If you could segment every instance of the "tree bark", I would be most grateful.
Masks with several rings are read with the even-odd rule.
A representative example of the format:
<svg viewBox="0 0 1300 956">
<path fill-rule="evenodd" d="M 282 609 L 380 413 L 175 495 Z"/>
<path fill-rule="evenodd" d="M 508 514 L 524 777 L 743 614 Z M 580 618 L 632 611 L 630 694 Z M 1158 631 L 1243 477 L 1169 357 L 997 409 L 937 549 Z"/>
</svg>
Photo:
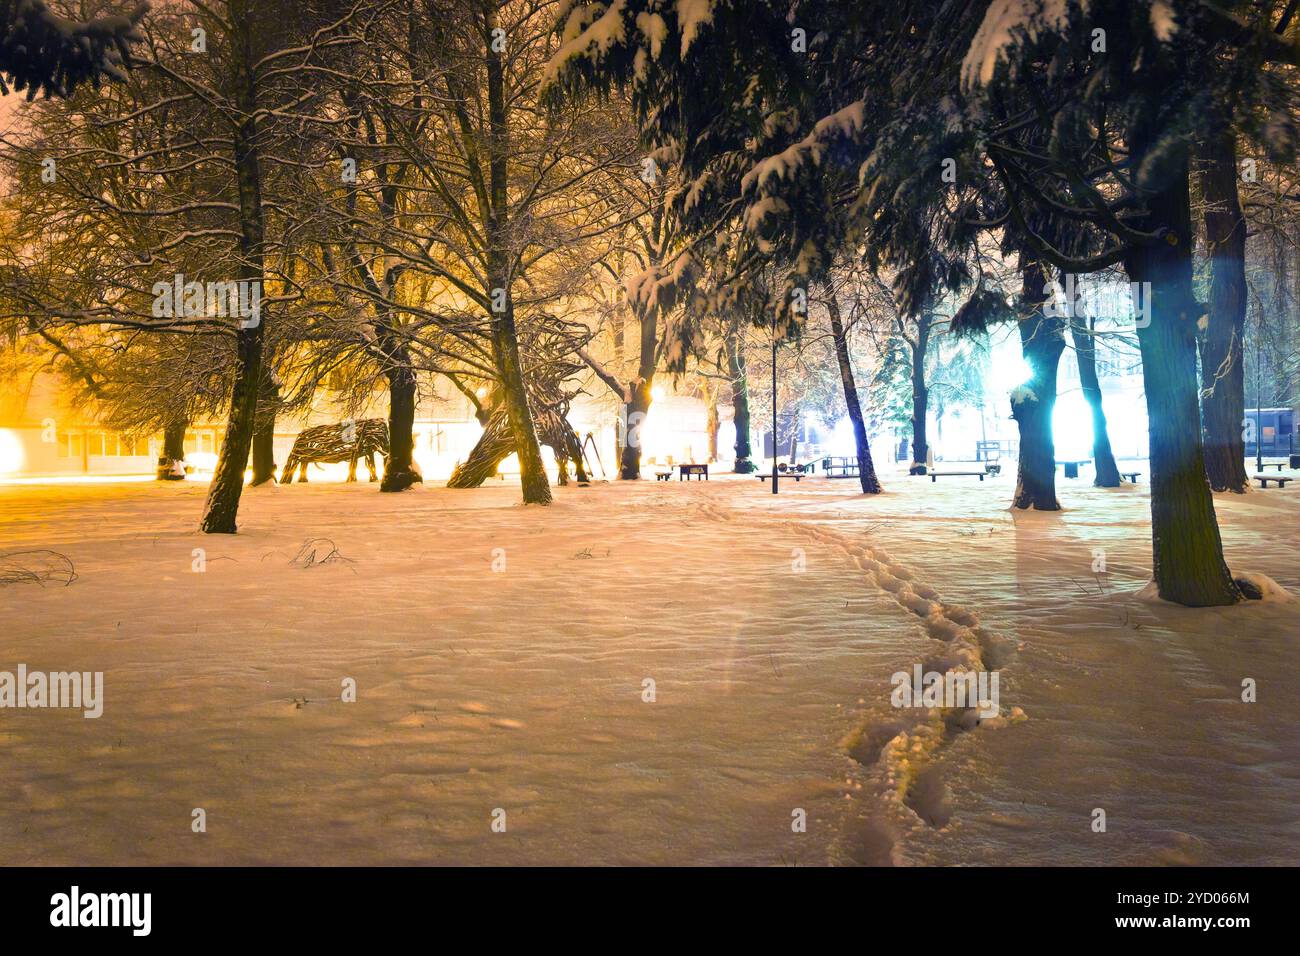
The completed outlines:
<svg viewBox="0 0 1300 956">
<path fill-rule="evenodd" d="M 409 362 L 409 356 L 404 346 L 390 350 L 393 362 L 388 374 L 390 401 L 389 428 L 389 453 L 385 462 L 384 476 L 380 486 L 380 492 L 400 492 L 423 480 L 420 472 L 413 459 L 414 445 L 413 428 L 417 395 L 416 376 Z"/>
<path fill-rule="evenodd" d="M 720 425 L 718 403 L 718 389 L 711 389 L 707 396 L 707 419 L 706 426 L 708 434 L 708 459 L 710 463 L 716 462 L 718 455 L 718 432 Z"/>
<path fill-rule="evenodd" d="M 649 380 L 643 379 L 634 384 L 630 389 L 632 400 L 624 404 L 622 428 L 624 436 L 621 448 L 620 471 L 620 480 L 639 480 L 640 476 L 641 442 L 640 433 L 652 402 L 652 385 L 653 375 Z"/>
<path fill-rule="evenodd" d="M 488 252 L 488 294 L 495 310 L 501 295 L 505 302 L 490 315 L 493 358 L 500 380 L 510 428 L 520 462 L 522 497 L 524 504 L 550 504 L 552 497 L 533 422 L 519 350 L 512 295 L 513 271 L 510 265 L 513 256 L 508 227 L 509 194 L 508 164 L 509 142 L 504 76 L 505 66 L 501 53 L 489 42 L 485 53 L 488 91 L 490 210 L 486 225 Z M 495 15 L 488 17 L 488 32 L 496 26 Z"/>
<path fill-rule="evenodd" d="M 189 424 L 188 420 L 184 419 L 170 422 L 165 426 L 162 456 L 167 459 L 169 464 L 177 462 L 183 462 L 185 458 L 184 440 Z M 160 476 L 161 480 L 169 480 L 167 476 Z"/>
<path fill-rule="evenodd" d="M 1143 231 L 1167 230 L 1166 239 L 1134 247 L 1124 258 L 1130 279 L 1140 284 L 1148 318 L 1137 323 L 1150 431 L 1153 573 L 1160 598 L 1188 606 L 1220 606 L 1233 604 L 1242 597 L 1226 565 L 1202 451 L 1196 376 L 1196 323 L 1200 312 L 1192 291 L 1192 237 L 1187 156 L 1183 154 L 1166 183 L 1146 198 L 1148 214 L 1137 221 Z M 1133 137 L 1135 156 L 1144 145 L 1140 137 Z"/>
<path fill-rule="evenodd" d="M 262 357 L 265 317 L 259 314 L 255 323 L 240 321 L 236 336 L 236 361 L 230 411 L 224 440 L 209 491 L 200 528 L 205 533 L 237 533 L 236 519 L 252 440 L 258 397 L 264 372 Z M 258 98 L 251 66 L 251 24 L 245 0 L 231 0 L 229 15 L 238 32 L 233 34 L 230 54 L 237 85 L 236 102 L 242 116 L 234 137 L 234 153 L 238 187 L 240 247 L 239 281 L 262 283 L 264 277 L 264 227 L 261 188 L 260 161 L 255 118 Z"/>
<path fill-rule="evenodd" d="M 256 412 L 250 459 L 251 471 L 250 486 L 259 486 L 268 482 L 274 482 L 276 466 L 274 459 L 274 433 L 279 403 L 279 384 L 268 367 L 263 374 Z"/>
<path fill-rule="evenodd" d="M 1090 408 L 1093 428 L 1093 454 L 1095 469 L 1094 485 L 1098 487 L 1119 487 L 1121 482 L 1108 433 L 1108 429 L 1096 365 L 1096 346 L 1092 323 L 1087 319 L 1072 314 L 1070 323 L 1071 333 L 1075 348 L 1076 358 L 1080 373 L 1081 389 Z"/>
<path fill-rule="evenodd" d="M 260 396 L 256 413 L 251 452 L 251 462 L 252 472 L 250 486 L 259 486 L 275 479 L 276 464 L 274 460 L 274 433 L 276 421 L 278 401 L 278 387 L 273 384 L 265 385 Z"/>
<path fill-rule="evenodd" d="M 1204 218 L 1210 265 L 1208 325 L 1200 341 L 1202 414 L 1204 427 L 1206 471 L 1212 490 L 1244 493 L 1248 489 L 1243 431 L 1245 415 L 1243 361 L 1242 349 L 1247 306 L 1245 265 L 1246 223 L 1239 200 L 1235 136 L 1230 129 L 1215 134 L 1204 149 L 1204 165 L 1201 181 L 1205 204 Z"/>
<path fill-rule="evenodd" d="M 918 318 L 917 334 L 914 340 L 909 340 L 912 354 L 911 378 L 913 406 L 912 423 L 913 429 L 911 474 L 925 474 L 927 470 L 928 448 L 926 425 L 928 410 L 928 390 L 925 379 L 925 362 L 933 318 L 928 312 L 923 312 Z"/>
<path fill-rule="evenodd" d="M 1027 262 L 1022 268 L 1022 286 L 1021 309 L 1028 311 L 1018 322 L 1023 357 L 1033 371 L 1030 380 L 1012 393 L 1012 415 L 1019 427 L 1019 455 L 1017 484 L 1013 504 L 1015 508 L 1053 511 L 1061 509 L 1054 490 L 1056 469 L 1052 418 L 1056 397 L 1059 360 L 1065 346 L 1062 318 L 1045 315 L 1044 309 L 1046 277 L 1042 267 L 1037 262 Z"/>
<path fill-rule="evenodd" d="M 846 333 L 843 325 L 841 313 L 831 284 L 826 282 L 828 310 L 838 365 L 848 413 L 854 432 L 855 445 L 859 466 L 860 487 L 864 494 L 877 494 L 883 491 L 876 474 L 852 368 Z"/>
<path fill-rule="evenodd" d="M 738 322 L 728 337 L 726 347 L 728 366 L 728 374 L 731 380 L 733 412 L 733 421 L 736 433 L 734 472 L 740 474 L 750 474 L 756 469 L 752 459 L 751 434 L 751 416 L 747 376 L 743 347 L 740 341 L 741 328 Z"/>
</svg>

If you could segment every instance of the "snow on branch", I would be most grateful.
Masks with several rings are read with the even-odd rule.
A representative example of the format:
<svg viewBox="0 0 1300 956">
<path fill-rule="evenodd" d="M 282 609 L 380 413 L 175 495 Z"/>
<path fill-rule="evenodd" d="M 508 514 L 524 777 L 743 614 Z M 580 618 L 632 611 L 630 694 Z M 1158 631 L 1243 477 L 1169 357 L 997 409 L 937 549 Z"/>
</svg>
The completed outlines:
<svg viewBox="0 0 1300 956">
<path fill-rule="evenodd" d="M 1072 10 L 1087 11 L 1089 0 L 993 0 L 973 40 L 962 65 L 963 84 L 968 88 L 985 85 L 993 80 L 1000 62 L 1007 61 L 1018 46 L 1026 42 L 1032 43 L 1052 33 L 1062 33 L 1068 28 Z"/>
<path fill-rule="evenodd" d="M 0 0 L 0 92 L 8 94 L 10 83 L 15 90 L 26 90 L 28 99 L 34 99 L 37 94 L 67 96 L 82 82 L 98 85 L 104 75 L 119 80 L 123 76 L 121 68 L 129 62 L 131 44 L 144 41 L 136 26 L 149 8 L 147 3 L 141 3 L 130 14 L 102 16 L 88 21 L 76 21 L 62 17 L 49 9 L 44 0 Z"/>
</svg>

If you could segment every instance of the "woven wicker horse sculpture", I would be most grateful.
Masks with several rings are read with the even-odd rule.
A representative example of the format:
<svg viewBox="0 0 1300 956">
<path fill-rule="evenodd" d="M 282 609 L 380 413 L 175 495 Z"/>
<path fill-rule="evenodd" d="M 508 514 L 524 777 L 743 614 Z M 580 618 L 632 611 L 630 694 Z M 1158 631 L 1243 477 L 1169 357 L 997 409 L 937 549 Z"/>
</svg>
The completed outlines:
<svg viewBox="0 0 1300 956">
<path fill-rule="evenodd" d="M 307 467 L 309 463 L 349 462 L 347 481 L 356 482 L 357 461 L 365 457 L 371 482 L 377 481 L 375 453 L 383 454 L 386 468 L 389 449 L 387 422 L 383 419 L 373 419 L 351 420 L 306 429 L 297 436 L 281 473 L 280 484 L 292 484 L 294 469 L 300 470 L 299 482 L 307 482 Z"/>
<path fill-rule="evenodd" d="M 530 390 L 530 402 L 538 444 L 552 447 L 559 470 L 558 481 L 561 486 L 569 484 L 568 463 L 572 460 L 579 485 L 585 485 L 590 481 L 584 466 L 581 442 L 567 420 L 570 396 L 564 395 L 556 388 L 546 388 L 535 385 Z M 477 488 L 487 479 L 495 475 L 501 462 L 517 450 L 510 427 L 506 407 L 503 401 L 493 409 L 484 426 L 484 432 L 466 460 L 455 468 L 447 484 L 449 488 Z"/>
</svg>

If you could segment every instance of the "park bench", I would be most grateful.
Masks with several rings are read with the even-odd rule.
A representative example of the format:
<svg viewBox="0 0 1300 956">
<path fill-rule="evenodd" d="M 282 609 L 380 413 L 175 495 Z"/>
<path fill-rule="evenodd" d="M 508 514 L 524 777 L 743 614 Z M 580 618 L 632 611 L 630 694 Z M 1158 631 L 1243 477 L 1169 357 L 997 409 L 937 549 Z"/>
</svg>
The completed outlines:
<svg viewBox="0 0 1300 956">
<path fill-rule="evenodd" d="M 827 456 L 822 459 L 822 466 L 823 474 L 828 478 L 855 478 L 860 476 L 860 468 L 858 460 L 855 456 Z"/>
<path fill-rule="evenodd" d="M 681 463 L 677 466 L 679 470 L 679 481 L 690 478 L 688 476 L 695 475 L 698 479 L 708 480 L 708 464 Z"/>
<path fill-rule="evenodd" d="M 1064 477 L 1074 479 L 1079 478 L 1079 465 L 1091 463 L 1091 459 L 1084 459 L 1082 460 L 1068 460 L 1058 461 L 1055 463 L 1064 466 Z"/>
<path fill-rule="evenodd" d="M 667 470 L 656 470 L 655 474 L 656 478 L 656 481 L 667 481 L 670 479 L 672 474 L 671 469 Z"/>
<path fill-rule="evenodd" d="M 946 472 L 931 471 L 928 473 L 931 478 L 932 482 L 936 482 L 938 477 L 976 476 L 982 481 L 991 472 L 982 471 L 944 471 Z"/>
<path fill-rule="evenodd" d="M 1119 471 L 1120 476 L 1128 479 L 1130 483 L 1136 484 L 1138 477 L 1141 473 L 1137 471 Z"/>
<path fill-rule="evenodd" d="M 1275 462 L 1262 462 L 1259 466 L 1262 471 L 1271 467 L 1277 469 L 1280 473 L 1289 463 L 1285 461 L 1277 461 Z"/>
<path fill-rule="evenodd" d="M 782 472 L 778 471 L 778 476 L 787 479 L 791 478 L 797 482 L 804 476 L 804 473 L 796 471 Z M 755 476 L 763 483 L 772 475 L 760 473 Z"/>
<path fill-rule="evenodd" d="M 1267 475 L 1261 473 L 1254 475 L 1254 478 L 1261 483 L 1261 487 L 1266 489 L 1270 481 L 1276 482 L 1280 488 L 1284 489 L 1287 482 L 1294 479 L 1290 477 Z"/>
</svg>

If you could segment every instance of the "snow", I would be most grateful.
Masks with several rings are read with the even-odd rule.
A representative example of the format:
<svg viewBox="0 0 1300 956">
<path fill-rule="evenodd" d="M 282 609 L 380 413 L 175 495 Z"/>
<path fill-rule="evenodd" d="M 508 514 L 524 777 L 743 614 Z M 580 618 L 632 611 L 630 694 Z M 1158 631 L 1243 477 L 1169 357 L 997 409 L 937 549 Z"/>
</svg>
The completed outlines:
<svg viewBox="0 0 1300 956">
<path fill-rule="evenodd" d="M 652 59 L 658 59 L 662 50 L 663 44 L 668 35 L 668 28 L 666 23 L 658 13 L 639 12 L 636 17 L 636 25 L 649 44 L 650 55 Z"/>
<path fill-rule="evenodd" d="M 195 531 L 206 488 L 195 481 L 0 485 L 0 551 L 51 549 L 73 560 L 76 580 L 0 586 L 0 669 L 104 671 L 104 715 L 93 721 L 71 711 L 0 710 L 0 832 L 26 835 L 0 843 L 3 864 L 511 863 L 1282 864 L 1295 860 L 1297 679 L 1294 610 L 1276 600 L 1197 610 L 1138 599 L 1150 572 L 1148 486 L 1095 489 L 1084 479 L 1057 484 L 1064 512 L 1011 512 L 1012 477 L 934 483 L 883 468 L 884 495 L 859 496 L 853 483 L 811 477 L 774 495 L 752 477 L 557 488 L 553 507 L 521 508 L 513 481 L 455 492 L 430 483 L 398 496 L 332 482 L 246 490 L 238 536 L 203 536 Z M 1248 567 L 1261 589 L 1300 589 L 1293 553 L 1300 497 L 1272 491 L 1215 497 L 1230 567 Z M 921 664 L 927 671 L 996 669 L 1000 677 L 1000 716 L 975 724 L 969 715 L 890 706 L 891 676 Z M 311 538 L 328 538 L 340 558 L 306 567 L 294 557 Z M 1092 808 L 1107 809 L 1108 834 L 1090 832 Z M 193 808 L 207 810 L 208 833 L 190 832 Z M 1259 703 L 1241 701 L 1244 679 L 1259 682 Z M 493 809 L 507 810 L 507 833 L 490 831 Z M 342 679 L 356 679 L 357 702 L 340 701 Z M 795 809 L 808 811 L 807 833 L 790 830 Z M 193 572 L 194 548 L 205 549 L 206 571 Z M 656 701 L 642 701 L 645 679 L 655 680 Z M 1101 548 L 1106 572 L 1091 572 Z"/>
<path fill-rule="evenodd" d="M 1282 603 L 1290 603 L 1295 601 L 1294 596 L 1269 576 L 1255 572 L 1235 572 L 1231 575 L 1239 582 L 1244 582 L 1253 586 L 1260 596 L 1252 599 L 1265 602 Z M 1157 584 L 1153 579 L 1137 592 L 1137 598 L 1144 601 L 1169 603 L 1176 607 L 1172 602 L 1166 602 L 1160 597 Z"/>
<path fill-rule="evenodd" d="M 698 36 L 702 27 L 712 23 L 715 0 L 676 0 L 675 6 L 682 37 L 681 42 L 681 53 L 684 59 L 691 45 Z"/>
<path fill-rule="evenodd" d="M 1086 11 L 1088 5 L 1087 0 L 993 0 L 989 7 L 964 59 L 962 67 L 963 84 L 968 87 L 986 85 L 994 78 L 999 62 L 1007 58 L 1016 45 L 1023 39 L 1034 40 L 1045 34 L 1064 31 L 1069 25 L 1070 9 L 1076 4 Z"/>
<path fill-rule="evenodd" d="M 1150 11 L 1150 20 L 1153 32 L 1158 40 L 1162 42 L 1169 42 L 1177 31 L 1178 27 L 1176 13 L 1167 0 L 1153 0 Z"/>
<path fill-rule="evenodd" d="M 762 158 L 743 176 L 741 182 L 742 194 L 747 193 L 756 185 L 761 190 L 772 180 L 788 180 L 794 177 L 808 161 L 818 167 L 825 152 L 827 143 L 837 138 L 855 138 L 863 129 L 865 122 L 865 102 L 855 102 L 818 120 L 811 133 L 779 153 Z"/>
<path fill-rule="evenodd" d="M 1288 591 L 1267 575 L 1254 572 L 1234 572 L 1234 579 L 1251 584 L 1261 595 L 1259 600 L 1268 602 L 1285 603 L 1295 602 L 1295 597 Z"/>
<path fill-rule="evenodd" d="M 599 16 L 594 16 L 599 9 L 599 5 L 579 7 L 568 13 L 561 39 L 562 43 L 546 66 L 543 77 L 543 85 L 552 84 L 572 61 L 586 57 L 598 62 L 615 46 L 626 40 L 625 20 L 626 0 L 614 0 Z"/>
<path fill-rule="evenodd" d="M 1034 391 L 1028 385 L 1018 385 L 1010 391 L 1010 400 L 1013 405 L 1019 405 L 1024 403 L 1037 401 L 1037 397 Z"/>
</svg>

